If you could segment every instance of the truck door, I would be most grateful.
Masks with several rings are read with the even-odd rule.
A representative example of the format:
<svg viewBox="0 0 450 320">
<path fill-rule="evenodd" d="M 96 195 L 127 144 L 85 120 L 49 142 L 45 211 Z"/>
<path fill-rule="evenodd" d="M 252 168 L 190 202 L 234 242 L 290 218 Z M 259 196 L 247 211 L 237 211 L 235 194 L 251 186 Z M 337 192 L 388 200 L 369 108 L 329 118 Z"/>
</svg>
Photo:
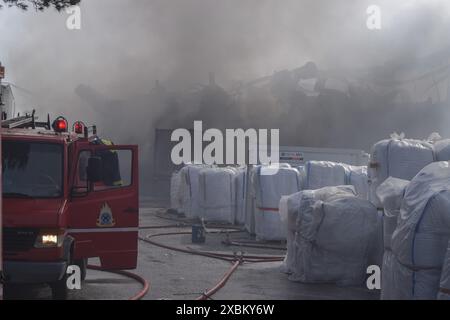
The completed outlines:
<svg viewBox="0 0 450 320">
<path fill-rule="evenodd" d="M 80 259 L 90 257 L 99 257 L 102 268 L 111 270 L 118 269 L 135 269 L 137 262 L 138 230 L 139 218 L 139 195 L 138 150 L 137 146 L 101 145 L 92 145 L 87 149 L 77 151 L 76 162 L 73 167 L 74 171 L 72 194 L 68 219 L 68 233 L 75 239 L 74 254 L 74 259 Z M 92 184 L 89 192 L 87 186 L 87 166 L 89 157 L 95 157 L 101 160 L 101 180 Z"/>
</svg>

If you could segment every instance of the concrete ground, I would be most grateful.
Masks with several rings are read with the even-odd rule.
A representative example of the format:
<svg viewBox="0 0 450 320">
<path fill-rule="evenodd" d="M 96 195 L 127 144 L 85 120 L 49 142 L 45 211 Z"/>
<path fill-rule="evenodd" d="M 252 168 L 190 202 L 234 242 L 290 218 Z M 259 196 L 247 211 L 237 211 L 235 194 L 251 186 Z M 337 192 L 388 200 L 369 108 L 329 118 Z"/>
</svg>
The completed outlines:
<svg viewBox="0 0 450 320">
<path fill-rule="evenodd" d="M 150 283 L 150 290 L 144 299 L 166 299 L 185 300 L 194 299 L 216 284 L 229 269 L 231 264 L 225 261 L 168 250 L 140 241 L 138 268 L 132 272 L 146 278 Z M 379 292 L 356 287 L 340 287 L 333 285 L 310 285 L 289 281 L 286 274 L 280 272 L 280 262 L 265 262 L 241 265 L 231 277 L 225 287 L 216 294 L 213 299 L 265 300 L 294 299 L 379 299 Z M 107 299 L 126 299 L 137 293 L 141 287 L 135 280 L 109 273 L 89 270 L 87 278 L 83 285 L 81 290 L 70 292 L 70 299 L 84 300 Z M 227 253 L 243 251 L 250 254 L 267 255 L 283 255 L 285 251 L 269 249 L 234 247 L 225 246 L 222 242 L 227 236 L 223 234 L 207 234 L 205 244 L 199 245 L 192 244 L 191 235 L 176 235 L 153 238 L 153 240 L 172 246 Z M 160 218 L 167 215 L 164 209 L 151 208 L 152 204 L 148 203 L 141 208 L 141 226 L 161 226 L 177 224 L 178 222 Z M 51 298 L 50 290 L 45 286 L 28 286 L 15 288 L 12 293 L 12 299 L 47 299 Z M 191 227 L 177 228 L 149 229 L 140 231 L 141 237 L 149 234 L 184 231 L 191 232 Z M 228 234 L 229 238 L 242 241 L 248 241 L 252 240 L 246 232 Z M 284 244 L 276 243 L 271 245 L 280 247 Z M 89 263 L 96 263 L 94 259 Z"/>
</svg>

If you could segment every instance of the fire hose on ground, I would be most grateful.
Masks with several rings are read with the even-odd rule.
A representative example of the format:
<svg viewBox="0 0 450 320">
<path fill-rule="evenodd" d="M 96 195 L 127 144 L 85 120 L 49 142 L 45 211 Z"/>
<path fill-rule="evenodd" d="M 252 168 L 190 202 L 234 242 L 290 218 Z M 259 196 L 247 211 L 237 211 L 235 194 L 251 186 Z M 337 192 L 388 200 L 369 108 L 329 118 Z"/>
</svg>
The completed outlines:
<svg viewBox="0 0 450 320">
<path fill-rule="evenodd" d="M 195 300 L 202 300 L 211 299 L 211 296 L 218 292 L 222 288 L 226 285 L 227 282 L 240 265 L 244 263 L 278 262 L 284 260 L 284 256 L 268 256 L 250 255 L 242 253 L 236 253 L 230 254 L 215 252 L 195 250 L 191 248 L 181 248 L 157 242 L 152 239 L 156 237 L 179 235 L 190 235 L 192 232 L 167 232 L 169 233 L 164 233 L 149 235 L 145 237 L 139 237 L 140 240 L 147 243 L 166 249 L 179 252 L 212 258 L 233 263 L 232 267 L 231 267 L 214 287 L 208 290 Z M 209 233 L 221 233 L 224 231 L 209 231 Z"/>
<path fill-rule="evenodd" d="M 150 288 L 148 281 L 140 276 L 130 272 L 121 270 L 113 271 L 115 270 L 103 270 L 100 266 L 92 265 L 88 265 L 87 268 L 93 270 L 107 272 L 127 277 L 135 280 L 142 285 L 142 289 L 138 293 L 128 299 L 131 300 L 139 300 L 143 298 L 148 292 Z M 185 250 L 159 244 L 161 246 L 171 250 L 181 251 L 182 252 L 191 254 L 195 254 L 207 257 L 219 259 L 226 261 L 231 262 L 235 261 L 235 259 L 231 259 L 231 255 L 223 255 L 215 253 L 205 252 L 198 252 L 192 249 L 187 249 Z M 203 297 L 209 297 L 219 290 L 220 288 L 224 286 L 228 279 L 235 270 L 239 264 L 236 260 L 236 262 L 232 272 L 221 280 L 222 284 L 204 293 Z M 183 222 L 181 223 L 168 225 L 154 226 L 143 226 L 138 229 L 145 230 L 154 229 L 177 228 L 188 227 L 188 225 Z M 184 234 L 191 234 L 187 232 L 183 233 L 177 232 L 179 233 L 175 233 L 159 234 L 161 235 Z M 233 229 L 231 230 L 224 230 L 227 232 L 240 232 L 237 230 Z M 220 231 L 207 231 L 210 233 L 220 233 L 224 231 L 222 230 Z M 252 259 L 254 258 L 249 258 L 249 261 L 254 262 L 259 262 Z M 150 241 L 145 241 L 157 245 L 159 245 Z M 141 238 L 141 240 L 146 240 Z"/>
<path fill-rule="evenodd" d="M 88 265 L 87 267 L 88 269 L 100 271 L 112 273 L 130 278 L 137 281 L 138 282 L 142 285 L 142 289 L 136 294 L 128 299 L 129 300 L 139 300 L 143 298 L 148 292 L 150 287 L 148 281 L 138 275 L 135 274 L 127 271 L 119 270 L 115 271 L 111 270 L 103 270 L 101 267 L 93 265 Z"/>
<path fill-rule="evenodd" d="M 199 297 L 195 300 L 205 300 L 210 299 L 212 295 L 213 295 L 226 285 L 227 282 L 231 276 L 237 269 L 241 262 L 240 261 L 236 261 L 231 268 L 221 279 L 215 286 L 204 293 Z"/>
</svg>

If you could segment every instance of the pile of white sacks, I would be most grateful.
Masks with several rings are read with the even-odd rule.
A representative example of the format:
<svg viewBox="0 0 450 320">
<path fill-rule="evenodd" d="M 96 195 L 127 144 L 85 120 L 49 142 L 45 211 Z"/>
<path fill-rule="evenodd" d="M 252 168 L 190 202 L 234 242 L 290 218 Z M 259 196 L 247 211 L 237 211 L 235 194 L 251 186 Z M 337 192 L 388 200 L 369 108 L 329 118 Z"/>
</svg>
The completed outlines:
<svg viewBox="0 0 450 320">
<path fill-rule="evenodd" d="M 297 169 L 285 164 L 273 167 L 267 166 L 258 166 L 253 168 L 248 179 L 246 168 L 220 168 L 202 165 L 188 165 L 172 175 L 171 184 L 171 208 L 185 215 L 189 218 L 201 218 L 206 221 L 225 222 L 245 225 L 246 230 L 261 240 L 287 240 L 287 227 L 282 222 L 279 210 L 279 204 L 282 196 L 290 195 L 305 189 L 318 189 L 326 186 L 351 185 L 357 190 L 356 194 L 362 198 L 367 198 L 368 185 L 367 180 L 367 168 L 350 166 L 345 164 L 329 162 L 312 161 L 307 163 L 305 167 Z M 246 216 L 245 212 L 245 194 L 249 195 L 249 209 Z M 245 192 L 248 185 L 249 193 Z"/>
<path fill-rule="evenodd" d="M 382 299 L 423 299 L 450 298 L 450 267 L 449 263 L 450 237 L 450 172 L 449 161 L 432 163 L 419 172 L 406 187 L 401 202 L 397 223 L 397 227 L 390 238 L 391 250 L 386 250 L 383 263 L 382 294 Z M 379 189 L 380 199 L 386 186 L 382 185 Z"/>
<path fill-rule="evenodd" d="M 281 222 L 278 210 L 279 202 L 282 196 L 298 192 L 301 188 L 301 182 L 298 170 L 293 168 L 286 164 L 281 164 L 277 167 L 259 166 L 253 168 L 248 182 L 246 168 L 238 168 L 226 167 L 222 168 L 200 165 L 187 165 L 178 172 L 173 174 L 171 182 L 171 207 L 180 213 L 184 213 L 188 218 L 201 218 L 206 221 L 223 222 L 244 225 L 249 232 L 261 240 L 286 240 L 286 228 Z M 245 216 L 245 200 L 247 184 L 249 188 L 250 202 L 249 211 Z"/>
<path fill-rule="evenodd" d="M 171 203 L 173 208 L 191 218 L 201 217 L 205 220 L 244 224 L 247 230 L 262 240 L 287 240 L 287 251 L 284 268 L 291 280 L 312 283 L 337 283 L 343 285 L 363 284 L 366 278 L 367 265 L 382 264 L 382 290 L 381 295 L 383 299 L 450 299 L 450 166 L 450 140 L 442 140 L 435 142 L 407 139 L 396 136 L 373 145 L 369 167 L 355 167 L 339 163 L 312 161 L 297 169 L 284 164 L 273 173 L 274 167 L 256 166 L 247 177 L 245 168 L 219 168 L 201 165 L 188 165 L 172 176 Z M 245 194 L 250 195 L 251 210 L 245 215 Z M 247 184 L 251 190 L 246 192 Z"/>
<path fill-rule="evenodd" d="M 221 168 L 204 165 L 187 165 L 178 172 L 173 173 L 171 180 L 170 197 L 171 195 L 171 208 L 191 219 L 197 218 L 201 218 L 208 221 L 234 223 L 237 221 L 243 223 L 242 211 L 242 200 L 243 186 L 238 185 L 239 181 L 244 182 L 245 171 L 241 168 L 230 168 L 232 167 Z"/>
<path fill-rule="evenodd" d="M 343 164 L 312 161 L 300 170 L 302 179 L 302 191 L 281 199 L 279 208 L 282 219 L 287 227 L 287 241 L 288 251 L 283 267 L 290 275 L 291 280 L 311 283 L 318 282 L 332 282 L 342 284 L 362 284 L 366 276 L 367 265 L 382 264 L 382 299 L 442 298 L 450 298 L 450 253 L 448 216 L 450 211 L 450 174 L 443 173 L 443 167 L 449 168 L 447 162 L 438 164 L 434 161 L 450 160 L 450 140 L 431 142 L 393 137 L 375 144 L 372 151 L 368 177 L 364 167 L 355 169 Z M 428 213 L 433 210 L 438 211 L 440 215 Z M 438 172 L 434 167 L 439 166 Z"/>
<path fill-rule="evenodd" d="M 371 201 L 378 207 L 383 209 L 384 254 L 382 268 L 382 282 L 381 299 L 450 299 L 450 170 L 448 160 L 450 160 L 450 139 L 433 142 L 396 138 L 377 143 L 373 148 L 370 167 L 370 187 Z"/>
</svg>

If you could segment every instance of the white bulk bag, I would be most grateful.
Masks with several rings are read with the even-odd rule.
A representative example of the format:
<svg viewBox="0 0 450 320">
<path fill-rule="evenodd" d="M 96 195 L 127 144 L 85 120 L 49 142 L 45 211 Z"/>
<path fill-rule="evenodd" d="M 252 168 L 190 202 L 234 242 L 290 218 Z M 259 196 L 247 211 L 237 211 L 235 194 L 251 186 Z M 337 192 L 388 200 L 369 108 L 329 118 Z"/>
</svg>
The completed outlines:
<svg viewBox="0 0 450 320">
<path fill-rule="evenodd" d="M 279 210 L 279 203 L 282 196 L 292 194 L 300 191 L 300 184 L 298 170 L 286 167 L 261 166 L 256 168 L 255 172 L 252 176 L 252 194 L 254 194 L 254 223 L 255 233 L 258 239 L 263 240 L 286 240 L 286 228 L 282 225 Z"/>
<path fill-rule="evenodd" d="M 436 299 L 438 291 L 440 278 L 450 236 L 450 168 L 448 162 L 436 162 L 427 166 L 414 177 L 406 189 L 401 208 L 397 227 L 392 237 L 392 249 L 397 261 L 411 272 L 411 289 L 408 293 L 408 299 Z"/>
<path fill-rule="evenodd" d="M 181 182 L 181 190 L 182 206 L 183 212 L 187 218 L 196 218 L 200 216 L 200 210 L 199 187 L 199 172 L 204 169 L 211 167 L 206 165 L 187 165 L 180 170 Z"/>
<path fill-rule="evenodd" d="M 234 220 L 235 204 L 235 197 L 234 178 L 236 171 L 229 168 L 207 168 L 199 171 L 199 195 L 201 212 L 200 217 L 206 221 L 225 222 L 229 222 Z"/>
<path fill-rule="evenodd" d="M 298 223 L 299 227 L 296 236 L 297 255 L 295 261 L 296 265 L 294 272 L 290 277 L 291 280 L 309 283 L 336 283 L 340 285 L 360 285 L 364 283 L 373 245 L 378 240 L 379 224 L 377 210 L 370 202 L 350 194 L 346 194 L 327 201 L 316 201 L 300 214 Z"/>
<path fill-rule="evenodd" d="M 306 184 L 306 170 L 305 166 L 298 166 L 297 169 L 299 173 L 300 184 L 300 188 L 301 190 L 305 190 Z"/>
<path fill-rule="evenodd" d="M 384 256 L 382 271 L 381 294 L 380 298 L 383 300 L 402 300 L 421 299 L 432 300 L 436 299 L 438 292 L 441 271 L 437 269 L 425 269 L 413 271 L 411 268 L 400 263 L 393 252 L 389 250 L 386 250 Z"/>
<path fill-rule="evenodd" d="M 441 275 L 439 292 L 437 298 L 440 300 L 450 300 L 450 242 L 448 243 L 446 255 L 444 260 L 443 267 Z"/>
<path fill-rule="evenodd" d="M 410 293 L 412 290 L 412 271 L 399 263 L 396 258 L 394 254 L 390 250 L 386 250 L 383 257 L 383 261 L 381 273 L 381 290 L 380 299 L 385 300 L 403 300 L 410 299 Z"/>
<path fill-rule="evenodd" d="M 346 184 L 346 170 L 344 165 L 337 163 L 326 161 L 308 161 L 305 167 L 306 175 L 306 179 L 305 184 L 303 188 L 309 190 L 313 190 L 318 189 L 329 186 L 337 186 Z"/>
<path fill-rule="evenodd" d="M 170 203 L 171 209 L 173 209 L 181 213 L 182 211 L 182 205 L 181 184 L 181 176 L 180 172 L 174 172 L 171 177 L 170 188 Z"/>
<path fill-rule="evenodd" d="M 298 192 L 288 196 L 284 196 L 280 199 L 279 208 L 281 223 L 286 229 L 287 247 L 286 257 L 285 258 L 282 265 L 282 271 L 290 274 L 294 264 L 295 253 L 294 244 L 295 237 L 297 215 L 299 211 L 301 196 L 302 198 L 302 192 Z"/>
<path fill-rule="evenodd" d="M 397 226 L 397 221 L 399 214 L 401 205 L 406 188 L 409 183 L 409 181 L 397 178 L 389 177 L 377 188 L 376 193 L 383 207 L 383 228 L 384 248 L 391 251 L 391 239 L 394 232 Z"/>
<path fill-rule="evenodd" d="M 379 209 L 382 205 L 376 195 L 376 188 L 389 177 L 393 177 L 406 180 L 410 180 L 423 168 L 434 161 L 434 154 L 432 145 L 428 142 L 417 140 L 392 138 L 394 139 L 383 140 L 377 143 L 372 147 L 370 164 L 369 165 L 369 198 Z"/>
<path fill-rule="evenodd" d="M 295 258 L 296 254 L 295 237 L 298 227 L 297 220 L 298 222 L 298 217 L 302 212 L 303 208 L 307 209 L 310 206 L 316 201 L 328 199 L 332 197 L 337 197 L 343 195 L 354 195 L 355 193 L 354 189 L 349 186 L 341 186 L 337 187 L 328 187 L 316 190 L 306 190 L 298 192 L 288 196 L 283 196 L 280 201 L 279 208 L 280 216 L 281 220 L 287 231 L 287 250 L 285 259 L 282 266 L 282 272 L 291 273 L 295 266 Z"/>
<path fill-rule="evenodd" d="M 347 170 L 347 184 L 351 185 L 355 187 L 356 194 L 359 198 L 364 199 L 368 199 L 368 195 L 369 189 L 368 181 L 367 166 L 358 166 L 344 165 Z"/>
</svg>

